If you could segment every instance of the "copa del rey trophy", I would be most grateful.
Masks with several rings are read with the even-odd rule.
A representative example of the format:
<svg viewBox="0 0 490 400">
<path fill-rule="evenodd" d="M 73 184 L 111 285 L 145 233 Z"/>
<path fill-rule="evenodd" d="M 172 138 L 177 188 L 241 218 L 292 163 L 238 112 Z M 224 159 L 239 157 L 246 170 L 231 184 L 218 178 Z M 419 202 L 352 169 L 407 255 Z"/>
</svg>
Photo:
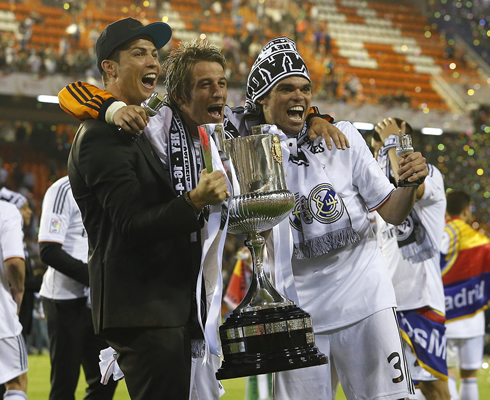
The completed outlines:
<svg viewBox="0 0 490 400">
<path fill-rule="evenodd" d="M 272 228 L 288 216 L 295 204 L 294 195 L 287 189 L 283 166 L 282 152 L 278 134 L 264 134 L 265 125 L 255 126 L 252 136 L 229 139 L 225 138 L 222 124 L 207 124 L 199 127 L 205 153 L 206 138 L 213 137 L 221 156 L 234 176 L 234 192 L 229 209 L 228 233 L 246 235 L 245 244 L 251 253 L 253 262 L 253 274 L 249 289 L 242 301 L 219 329 L 224 360 L 215 377 L 220 380 L 314 366 L 328 363 L 327 357 L 318 350 L 314 343 L 314 335 L 310 315 L 276 290 L 264 272 L 262 256 L 265 239 L 260 233 Z"/>
</svg>

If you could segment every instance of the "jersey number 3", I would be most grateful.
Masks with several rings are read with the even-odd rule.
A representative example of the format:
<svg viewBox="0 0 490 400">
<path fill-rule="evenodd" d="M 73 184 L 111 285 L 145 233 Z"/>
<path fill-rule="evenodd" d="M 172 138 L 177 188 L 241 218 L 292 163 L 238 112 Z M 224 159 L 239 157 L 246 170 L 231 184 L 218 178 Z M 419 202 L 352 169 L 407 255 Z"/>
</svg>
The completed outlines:
<svg viewBox="0 0 490 400">
<path fill-rule="evenodd" d="M 400 375 L 397 377 L 392 379 L 393 383 L 399 383 L 403 381 L 404 379 L 404 375 L 401 366 L 401 360 L 400 356 L 398 352 L 394 352 L 390 354 L 390 355 L 387 359 L 390 364 L 395 358 L 396 360 L 394 364 L 393 363 L 393 368 L 399 371 Z"/>
</svg>

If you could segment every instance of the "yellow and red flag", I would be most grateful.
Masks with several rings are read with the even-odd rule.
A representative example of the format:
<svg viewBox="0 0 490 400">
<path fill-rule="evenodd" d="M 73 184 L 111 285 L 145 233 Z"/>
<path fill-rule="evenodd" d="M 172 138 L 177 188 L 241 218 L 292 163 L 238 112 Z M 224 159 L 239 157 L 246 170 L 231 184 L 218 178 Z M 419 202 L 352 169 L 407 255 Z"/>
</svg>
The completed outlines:
<svg viewBox="0 0 490 400">
<path fill-rule="evenodd" d="M 473 316 L 477 313 L 486 309 L 490 300 L 490 239 L 475 230 L 460 218 L 456 217 L 446 221 L 445 238 L 440 261 L 446 301 L 446 317 L 448 322 Z"/>
</svg>

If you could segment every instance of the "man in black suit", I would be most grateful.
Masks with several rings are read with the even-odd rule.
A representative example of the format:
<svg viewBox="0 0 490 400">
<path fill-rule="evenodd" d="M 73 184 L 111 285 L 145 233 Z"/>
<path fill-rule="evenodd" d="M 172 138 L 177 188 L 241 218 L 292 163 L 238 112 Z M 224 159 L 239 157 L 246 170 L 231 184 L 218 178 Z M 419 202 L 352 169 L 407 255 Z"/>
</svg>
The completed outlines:
<svg viewBox="0 0 490 400">
<path fill-rule="evenodd" d="M 191 339 L 196 331 L 197 321 L 194 296 L 201 255 L 200 240 L 190 239 L 199 234 L 202 224 L 201 212 L 206 205 L 218 204 L 228 196 L 226 179 L 220 171 L 209 173 L 203 171 L 195 188 L 178 197 L 170 186 L 162 165 L 144 134 L 135 139 L 119 132 L 118 128 L 96 120 L 87 120 L 80 127 L 74 140 L 68 163 L 68 170 L 74 196 L 80 208 L 89 239 L 89 266 L 93 316 L 96 333 L 102 334 L 118 354 L 118 363 L 124 373 L 131 399 L 166 399 L 187 400 L 189 396 L 191 361 Z M 126 18 L 106 27 L 96 43 L 97 66 L 102 74 L 105 87 L 116 99 L 132 105 L 138 105 L 154 92 L 160 69 L 156 51 L 165 45 L 171 37 L 170 27 L 163 23 L 153 23 L 145 27 L 137 20 Z"/>
</svg>

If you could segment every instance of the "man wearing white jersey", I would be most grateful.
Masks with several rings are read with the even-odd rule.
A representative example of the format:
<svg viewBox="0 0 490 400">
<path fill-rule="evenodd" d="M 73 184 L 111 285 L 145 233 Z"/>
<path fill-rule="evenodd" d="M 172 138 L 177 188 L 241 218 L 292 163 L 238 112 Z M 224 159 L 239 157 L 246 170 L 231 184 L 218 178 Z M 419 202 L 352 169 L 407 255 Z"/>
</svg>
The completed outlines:
<svg viewBox="0 0 490 400">
<path fill-rule="evenodd" d="M 451 395 L 451 400 L 478 400 L 479 396 L 477 374 L 483 363 L 485 327 L 485 313 L 490 297 L 489 282 L 490 260 L 490 239 L 473 228 L 472 224 L 473 220 L 471 196 L 466 192 L 458 190 L 452 190 L 447 193 L 446 224 L 441 247 L 441 269 L 446 300 L 446 332 L 448 344 L 449 387 Z M 458 394 L 456 379 L 458 366 L 460 382 Z"/>
<path fill-rule="evenodd" d="M 54 183 L 47 191 L 43 201 L 39 235 L 41 260 L 49 266 L 44 276 L 40 292 L 47 319 L 50 344 L 51 374 L 51 383 L 50 400 L 60 400 L 73 399 L 78 382 L 81 366 L 83 366 L 87 384 L 85 399 L 112 399 L 117 382 L 111 381 L 106 387 L 100 383 L 99 352 L 108 346 L 104 340 L 95 336 L 89 306 L 89 284 L 87 260 L 88 252 L 88 244 L 87 235 L 83 225 L 80 212 L 72 194 L 68 177 L 65 176 Z"/>
<path fill-rule="evenodd" d="M 440 246 L 444 229 L 444 216 L 446 204 L 443 178 L 439 170 L 434 165 L 428 165 L 429 173 L 424 183 L 418 186 L 416 202 L 411 213 L 402 224 L 395 226 L 386 222 L 381 218 L 377 218 L 378 232 L 381 249 L 389 267 L 390 274 L 395 290 L 398 307 L 397 312 L 406 348 L 407 357 L 414 381 L 418 383 L 423 394 L 428 399 L 449 399 L 447 379 L 444 293 L 439 263 L 440 257 Z M 388 117 L 376 126 L 377 137 L 373 144 L 377 152 L 377 158 L 381 168 L 395 185 L 398 181 L 398 158 L 396 154 L 396 136 L 413 132 L 411 126 L 404 121 Z"/>
<path fill-rule="evenodd" d="M 21 334 L 22 330 L 18 315 L 24 291 L 25 268 L 22 223 L 22 217 L 17 207 L 4 201 L 0 201 L 0 322 L 0 384 L 5 384 L 6 390 L 4 397 L 10 400 L 27 400 L 27 353 L 24 340 Z"/>
<path fill-rule="evenodd" d="M 394 188 L 383 174 L 358 131 L 348 121 L 335 124 L 344 134 L 350 145 L 349 149 L 327 151 L 323 138 L 311 141 L 303 128 L 312 97 L 311 81 L 308 70 L 293 41 L 285 37 L 279 37 L 266 44 L 256 60 L 248 77 L 246 110 L 264 123 L 276 125 L 285 135 L 281 134 L 288 189 L 295 194 L 296 202 L 288 221 L 275 227 L 273 232 L 276 280 L 280 274 L 284 280 L 277 287 L 293 300 L 297 291 L 298 305 L 311 315 L 316 343 L 320 351 L 329 356 L 329 364 L 320 366 L 276 373 L 275 399 L 332 399 L 339 380 L 348 399 L 389 399 L 414 398 L 414 389 L 406 364 L 394 309 L 395 297 L 385 264 L 369 222 L 369 211 L 376 210 L 394 224 L 404 219 L 413 205 L 415 188 Z M 401 175 L 412 180 L 427 176 L 425 160 L 420 153 L 414 153 L 401 160 Z"/>
</svg>

